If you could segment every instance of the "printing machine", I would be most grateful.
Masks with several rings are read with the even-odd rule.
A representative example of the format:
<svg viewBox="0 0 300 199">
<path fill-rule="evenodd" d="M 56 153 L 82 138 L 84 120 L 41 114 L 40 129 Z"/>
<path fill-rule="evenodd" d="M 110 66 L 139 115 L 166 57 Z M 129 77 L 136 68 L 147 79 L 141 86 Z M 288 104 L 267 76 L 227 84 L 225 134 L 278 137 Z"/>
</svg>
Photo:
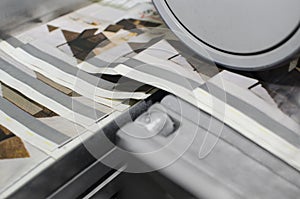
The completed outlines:
<svg viewBox="0 0 300 199">
<path fill-rule="evenodd" d="M 113 121 L 108 123 L 94 135 L 88 137 L 75 146 L 70 147 L 65 154 L 52 164 L 42 170 L 8 196 L 10 198 L 150 198 L 160 198 L 165 199 L 180 198 L 298 198 L 300 191 L 300 175 L 298 171 L 249 140 L 228 126 L 224 126 L 223 146 L 215 149 L 216 153 L 203 159 L 198 159 L 199 142 L 192 143 L 188 150 L 178 159 L 173 164 L 159 170 L 152 169 L 160 167 L 160 162 L 165 162 L 175 154 L 177 148 L 184 147 L 184 139 L 152 159 L 147 159 L 127 156 L 114 150 L 114 146 L 103 137 L 106 137 L 120 147 L 133 152 L 145 152 L 153 150 L 168 143 L 175 131 L 184 131 L 186 136 L 190 136 L 190 129 L 196 128 L 197 124 L 193 119 L 202 118 L 204 122 L 200 126 L 198 134 L 209 128 L 209 115 L 177 97 L 163 91 L 158 91 L 147 99 L 137 104 Z M 278 0 L 226 1 L 191 0 L 187 1 L 177 0 L 153 0 L 155 6 L 170 29 L 201 59 L 212 60 L 219 66 L 249 76 L 268 73 L 264 77 L 287 71 L 296 66 L 300 51 L 300 0 L 294 0 L 282 1 Z M 70 11 L 88 4 L 86 0 L 3 0 L 0 5 L 0 26 L 3 39 L 11 33 L 24 30 L 38 22 L 47 21 Z M 149 132 L 140 127 L 137 123 L 147 126 L 147 116 L 157 125 L 163 120 L 167 123 L 175 123 L 169 127 L 163 126 L 162 132 L 147 141 L 141 143 L 131 138 L 125 132 L 129 132 L 136 136 L 147 135 L 155 127 L 149 127 Z M 127 167 L 132 167 L 148 171 L 135 173 L 125 172 Z M 181 113 L 175 109 L 179 106 L 184 107 L 185 112 Z M 219 126 L 221 122 L 213 118 L 213 125 Z M 151 111 L 156 111 L 157 115 L 146 115 Z M 239 152 L 230 145 L 235 145 L 239 147 Z M 104 164 L 107 160 L 112 166 Z"/>
</svg>

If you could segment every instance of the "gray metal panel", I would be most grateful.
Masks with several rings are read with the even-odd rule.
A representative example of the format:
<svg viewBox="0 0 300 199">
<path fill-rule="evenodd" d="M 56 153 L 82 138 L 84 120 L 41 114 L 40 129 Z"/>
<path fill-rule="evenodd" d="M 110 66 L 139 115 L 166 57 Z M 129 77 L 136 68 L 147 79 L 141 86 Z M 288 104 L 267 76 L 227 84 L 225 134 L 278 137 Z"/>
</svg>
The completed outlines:
<svg viewBox="0 0 300 199">
<path fill-rule="evenodd" d="M 138 137 L 141 135 L 153 135 L 148 128 L 143 128 L 140 122 L 136 121 L 123 126 L 117 134 L 120 142 L 118 146 L 134 153 L 135 156 L 154 168 L 159 168 L 163 165 L 165 166 L 160 171 L 165 175 L 192 193 L 200 198 L 298 198 L 300 190 L 297 184 L 299 173 L 286 165 L 280 166 L 282 162 L 276 163 L 270 167 L 263 164 L 275 158 L 270 154 L 266 154 L 267 159 L 262 161 L 258 161 L 258 157 L 260 153 L 255 154 L 252 150 L 241 144 L 247 142 L 246 139 L 225 127 L 220 137 L 206 129 L 185 118 L 187 112 L 185 111 L 187 106 L 191 106 L 188 110 L 196 109 L 187 115 L 194 119 L 196 118 L 201 119 L 202 112 L 182 101 L 181 108 L 183 115 L 174 112 L 161 104 L 155 104 L 147 112 L 166 112 L 173 121 L 180 121 L 180 126 L 173 134 L 167 137 L 161 135 L 159 130 L 156 135 L 147 139 Z M 189 143 L 185 142 L 193 137 L 193 142 L 181 157 L 181 150 L 186 149 L 182 146 Z M 255 151 L 262 149 L 252 143 Z M 202 149 L 208 152 L 206 156 L 202 156 Z M 150 123 L 157 120 L 151 116 Z M 175 161 L 168 161 L 173 158 L 179 158 Z M 196 137 L 191 136 L 195 130 Z M 148 156 L 151 152 L 157 155 Z M 164 102 L 168 105 L 168 99 Z M 203 121 L 204 125 L 209 123 Z M 222 136 L 223 132 L 227 137 Z M 128 165 L 132 166 L 131 161 Z M 293 172 L 294 176 L 290 177 Z M 139 127 L 139 131 L 135 130 Z M 237 143 L 238 146 L 232 143 Z"/>
<path fill-rule="evenodd" d="M 79 7 L 85 4 L 87 4 L 90 2 L 87 0 L 62 0 L 64 1 L 58 0 L 1 0 L 0 5 L 0 31 L 2 32 L 14 29 L 21 25 L 26 23 L 32 20 L 51 14 L 50 18 L 56 17 L 60 14 L 68 12 L 75 8 Z"/>
</svg>

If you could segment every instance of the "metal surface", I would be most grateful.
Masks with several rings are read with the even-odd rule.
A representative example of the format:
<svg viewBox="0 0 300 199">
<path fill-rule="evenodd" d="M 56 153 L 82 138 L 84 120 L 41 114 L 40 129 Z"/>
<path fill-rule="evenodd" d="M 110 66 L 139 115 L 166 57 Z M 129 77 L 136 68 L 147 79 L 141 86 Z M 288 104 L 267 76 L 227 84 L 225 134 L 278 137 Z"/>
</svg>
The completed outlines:
<svg viewBox="0 0 300 199">
<path fill-rule="evenodd" d="M 17 29 L 21 26 L 26 26 L 29 22 L 33 20 L 40 21 L 39 17 L 40 18 L 46 17 L 49 19 L 59 16 L 61 14 L 66 13 L 74 9 L 90 3 L 88 0 L 63 0 L 65 1 L 57 0 L 2 0 L 0 3 L 0 30 L 2 33 Z"/>
<path fill-rule="evenodd" d="M 249 198 L 249 196 L 257 198 L 298 198 L 300 192 L 299 185 L 299 172 L 254 143 L 227 126 L 222 126 L 222 122 L 211 118 L 209 114 L 205 113 L 188 103 L 180 99 L 173 96 L 167 96 L 161 102 L 150 107 L 147 112 L 151 119 L 147 125 L 142 125 L 139 120 L 145 116 L 143 114 L 136 120 L 123 126 L 117 134 L 119 138 L 118 146 L 129 151 L 133 152 L 133 156 L 137 158 L 154 169 L 160 168 L 159 172 L 184 189 L 198 198 Z M 165 113 L 174 121 L 181 121 L 179 126 L 172 135 L 165 136 L 161 134 L 161 128 L 156 128 L 157 121 L 151 117 L 151 113 L 160 111 Z M 158 129 L 157 134 L 148 139 L 144 137 L 154 134 L 146 127 L 153 123 L 153 129 Z M 128 161 L 127 165 L 136 168 L 141 167 L 133 161 Z M 191 138 L 194 141 L 188 147 L 188 143 Z M 222 132 L 218 132 L 220 127 L 222 128 Z M 136 131 L 138 125 L 142 126 Z M 185 145 L 189 148 L 183 150 Z M 193 135 L 193 130 L 195 131 L 195 138 Z"/>
</svg>

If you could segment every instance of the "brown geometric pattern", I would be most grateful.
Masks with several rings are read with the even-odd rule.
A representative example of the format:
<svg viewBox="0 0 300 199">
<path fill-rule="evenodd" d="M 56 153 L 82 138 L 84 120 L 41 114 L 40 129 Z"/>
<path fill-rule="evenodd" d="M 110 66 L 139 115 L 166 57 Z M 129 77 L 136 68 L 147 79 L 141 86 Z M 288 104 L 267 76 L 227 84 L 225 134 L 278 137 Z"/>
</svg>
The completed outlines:
<svg viewBox="0 0 300 199">
<path fill-rule="evenodd" d="M 3 159 L 9 159 L 22 158 L 26 158 L 30 157 L 29 153 L 25 147 L 25 146 L 22 140 L 13 134 L 7 129 L 1 125 L 0 126 L 0 160 Z"/>
</svg>

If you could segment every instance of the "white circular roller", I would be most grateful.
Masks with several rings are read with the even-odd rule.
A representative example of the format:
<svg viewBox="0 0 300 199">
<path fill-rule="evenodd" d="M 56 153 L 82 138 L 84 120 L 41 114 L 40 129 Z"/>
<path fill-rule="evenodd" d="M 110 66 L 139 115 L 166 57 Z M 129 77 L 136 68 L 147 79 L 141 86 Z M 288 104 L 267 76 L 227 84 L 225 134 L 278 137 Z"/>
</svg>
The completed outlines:
<svg viewBox="0 0 300 199">
<path fill-rule="evenodd" d="M 179 0 L 153 0 L 159 12 L 167 24 L 184 43 L 204 58 L 215 61 L 217 63 L 226 67 L 241 70 L 260 70 L 278 66 L 283 63 L 295 58 L 299 55 L 300 47 L 300 0 L 266 0 L 262 1 L 258 0 L 245 1 L 235 0 L 225 0 L 221 1 L 213 0 L 189 0 L 185 1 Z"/>
</svg>

